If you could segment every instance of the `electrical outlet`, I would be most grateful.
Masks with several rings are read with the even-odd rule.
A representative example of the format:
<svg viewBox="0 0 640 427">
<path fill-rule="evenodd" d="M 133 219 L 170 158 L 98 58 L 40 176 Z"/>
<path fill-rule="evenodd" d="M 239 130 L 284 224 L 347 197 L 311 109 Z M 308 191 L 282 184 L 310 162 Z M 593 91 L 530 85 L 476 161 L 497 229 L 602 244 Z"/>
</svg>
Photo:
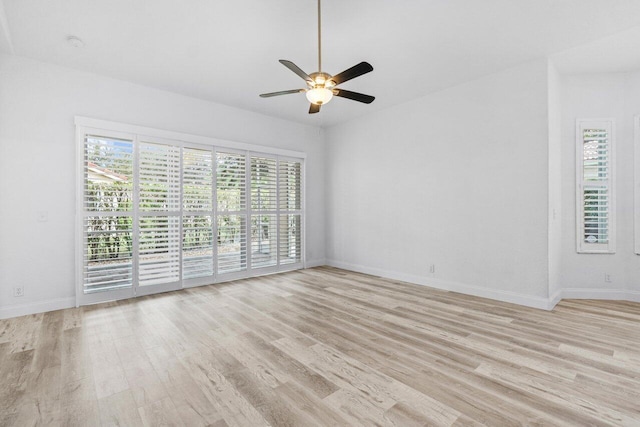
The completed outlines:
<svg viewBox="0 0 640 427">
<path fill-rule="evenodd" d="M 15 287 L 14 288 L 14 297 L 20 297 L 24 296 L 24 287 L 22 286 L 17 286 Z"/>
<path fill-rule="evenodd" d="M 429 272 L 430 270 L 430 273 L 434 274 L 435 272 L 435 264 L 431 264 L 430 267 Z"/>
<path fill-rule="evenodd" d="M 612 282 L 612 278 L 610 274 L 606 273 L 605 272 L 604 278 L 604 282 L 606 283 L 610 283 Z"/>
<path fill-rule="evenodd" d="M 38 223 L 39 222 L 47 222 L 48 220 L 48 211 L 37 211 L 37 215 L 36 213 Z"/>
</svg>

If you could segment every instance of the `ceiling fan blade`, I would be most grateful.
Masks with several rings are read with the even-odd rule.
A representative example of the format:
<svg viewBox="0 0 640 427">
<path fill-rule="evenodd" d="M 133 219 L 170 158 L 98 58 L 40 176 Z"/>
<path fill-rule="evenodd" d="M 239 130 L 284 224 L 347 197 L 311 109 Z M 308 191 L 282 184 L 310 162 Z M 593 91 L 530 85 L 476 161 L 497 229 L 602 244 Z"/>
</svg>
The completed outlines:
<svg viewBox="0 0 640 427">
<path fill-rule="evenodd" d="M 373 71 L 373 67 L 369 63 L 365 62 L 362 62 L 332 77 L 331 80 L 337 85 L 338 85 L 347 81 L 365 74 L 369 72 Z"/>
<path fill-rule="evenodd" d="M 341 89 L 334 89 L 333 91 L 334 95 L 368 104 L 372 103 L 376 98 L 373 96 Z"/>
<path fill-rule="evenodd" d="M 312 78 L 296 65 L 292 62 L 287 60 L 282 60 L 282 59 L 278 61 L 306 81 L 311 84 L 313 84 L 313 82 Z"/>
<path fill-rule="evenodd" d="M 312 103 L 310 105 L 309 114 L 314 114 L 319 112 L 321 107 L 321 105 L 317 105 Z"/>
<path fill-rule="evenodd" d="M 264 98 L 289 94 L 305 92 L 305 89 L 295 89 L 293 90 L 288 90 L 275 92 L 260 94 L 259 96 Z"/>
</svg>

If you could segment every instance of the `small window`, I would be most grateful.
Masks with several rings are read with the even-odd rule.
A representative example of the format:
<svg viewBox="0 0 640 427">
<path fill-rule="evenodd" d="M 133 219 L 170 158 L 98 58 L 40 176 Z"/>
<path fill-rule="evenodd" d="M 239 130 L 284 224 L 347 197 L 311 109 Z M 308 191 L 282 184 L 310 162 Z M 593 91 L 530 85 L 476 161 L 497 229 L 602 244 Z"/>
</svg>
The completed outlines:
<svg viewBox="0 0 640 427">
<path fill-rule="evenodd" d="M 581 253 L 615 253 L 615 199 L 614 176 L 614 124 L 612 120 L 578 120 L 576 128 L 577 208 L 577 251 Z"/>
</svg>

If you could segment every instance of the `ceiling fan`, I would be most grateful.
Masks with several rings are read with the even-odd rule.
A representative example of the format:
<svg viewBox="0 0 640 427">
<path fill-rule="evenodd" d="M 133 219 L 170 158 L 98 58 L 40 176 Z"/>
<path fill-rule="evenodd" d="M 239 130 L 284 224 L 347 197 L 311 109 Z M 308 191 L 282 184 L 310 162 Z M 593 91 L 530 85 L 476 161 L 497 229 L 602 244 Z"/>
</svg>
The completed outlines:
<svg viewBox="0 0 640 427">
<path fill-rule="evenodd" d="M 311 104 L 309 110 L 309 114 L 319 113 L 321 106 L 329 102 L 334 95 L 340 97 L 357 101 L 368 104 L 374 101 L 375 97 L 372 96 L 337 88 L 337 86 L 347 81 L 373 71 L 373 67 L 368 62 L 362 62 L 340 73 L 333 76 L 322 71 L 321 42 L 321 0 L 318 1 L 318 71 L 310 74 L 306 73 L 291 61 L 285 60 L 278 61 L 306 81 L 307 89 L 296 89 L 260 94 L 260 97 L 264 98 L 296 93 L 306 93 L 307 98 Z"/>
</svg>

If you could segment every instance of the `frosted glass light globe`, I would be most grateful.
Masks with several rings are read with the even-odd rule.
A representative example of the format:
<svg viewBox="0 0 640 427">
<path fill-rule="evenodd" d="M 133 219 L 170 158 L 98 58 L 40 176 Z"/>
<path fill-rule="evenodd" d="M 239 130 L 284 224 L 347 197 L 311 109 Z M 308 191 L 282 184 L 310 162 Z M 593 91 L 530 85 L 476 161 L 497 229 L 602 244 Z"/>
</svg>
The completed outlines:
<svg viewBox="0 0 640 427">
<path fill-rule="evenodd" d="M 324 88 L 314 88 L 310 89 L 306 92 L 306 96 L 310 103 L 317 105 L 323 105 L 327 103 L 331 100 L 333 96 L 333 92 L 331 90 Z"/>
</svg>

